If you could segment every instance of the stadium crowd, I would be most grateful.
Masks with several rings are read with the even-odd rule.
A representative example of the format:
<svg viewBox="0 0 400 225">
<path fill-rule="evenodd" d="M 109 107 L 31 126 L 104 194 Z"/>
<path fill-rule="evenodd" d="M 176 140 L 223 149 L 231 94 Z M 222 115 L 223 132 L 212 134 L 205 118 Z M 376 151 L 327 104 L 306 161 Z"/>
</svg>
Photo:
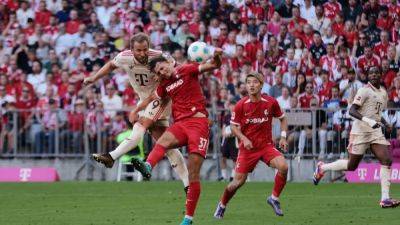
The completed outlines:
<svg viewBox="0 0 400 225">
<path fill-rule="evenodd" d="M 152 48 L 168 52 L 180 63 L 186 62 L 188 46 L 197 39 L 224 50 L 224 62 L 222 68 L 209 76 L 202 76 L 204 92 L 211 105 L 211 82 L 218 80 L 218 108 L 226 108 L 246 94 L 244 82 L 245 75 L 253 70 L 262 73 L 266 79 L 262 91 L 276 98 L 283 109 L 308 108 L 321 108 L 317 112 L 318 137 L 320 141 L 321 157 L 334 145 L 336 139 L 346 139 L 351 124 L 346 109 L 358 89 L 367 82 L 366 71 L 370 66 L 378 66 L 382 72 L 382 82 L 389 93 L 390 107 L 400 107 L 400 77 L 399 70 L 400 40 L 400 5 L 397 0 L 283 0 L 240 0 L 182 1 L 72 0 L 21 1 L 1 0 L 0 5 L 0 101 L 1 121 L 0 154 L 13 150 L 13 125 L 18 124 L 18 133 L 20 142 L 31 141 L 32 149 L 37 153 L 52 151 L 54 144 L 55 127 L 63 128 L 59 135 L 64 138 L 60 145 L 75 145 L 73 151 L 82 152 L 82 133 L 86 123 L 90 138 L 95 138 L 99 130 L 105 143 L 127 128 L 126 113 L 116 111 L 132 109 L 138 101 L 124 71 L 118 70 L 98 84 L 86 88 L 82 87 L 82 80 L 97 71 L 106 62 L 114 57 L 118 52 L 129 48 L 129 39 L 134 33 L 145 32 L 150 36 Z M 312 130 L 307 127 L 293 127 L 289 138 L 296 146 L 292 148 L 301 156 L 304 151 Z M 389 133 L 395 140 L 400 126 L 400 111 L 387 111 L 385 117 L 395 127 Z M 13 109 L 22 110 L 15 121 L 11 113 Z M 43 149 L 43 141 L 47 141 L 49 149 Z"/>
</svg>

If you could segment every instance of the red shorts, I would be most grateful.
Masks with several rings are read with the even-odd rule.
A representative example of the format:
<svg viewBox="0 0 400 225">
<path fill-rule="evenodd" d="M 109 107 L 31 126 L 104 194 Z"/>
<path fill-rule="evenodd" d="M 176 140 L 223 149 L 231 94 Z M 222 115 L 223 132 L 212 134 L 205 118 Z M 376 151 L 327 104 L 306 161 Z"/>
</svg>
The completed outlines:
<svg viewBox="0 0 400 225">
<path fill-rule="evenodd" d="M 172 133 L 179 142 L 179 146 L 183 146 L 187 145 L 189 153 L 197 153 L 204 157 L 206 157 L 209 141 L 209 123 L 207 118 L 187 118 L 182 120 L 175 123 L 166 130 L 171 133 Z"/>
<path fill-rule="evenodd" d="M 281 156 L 283 156 L 281 152 L 279 152 L 273 145 L 269 145 L 261 149 L 255 149 L 250 151 L 250 150 L 240 148 L 239 153 L 236 164 L 236 170 L 235 168 L 236 173 L 248 173 L 253 171 L 257 164 L 259 160 L 263 161 L 265 163 L 269 166 L 270 161 L 276 157 Z"/>
</svg>

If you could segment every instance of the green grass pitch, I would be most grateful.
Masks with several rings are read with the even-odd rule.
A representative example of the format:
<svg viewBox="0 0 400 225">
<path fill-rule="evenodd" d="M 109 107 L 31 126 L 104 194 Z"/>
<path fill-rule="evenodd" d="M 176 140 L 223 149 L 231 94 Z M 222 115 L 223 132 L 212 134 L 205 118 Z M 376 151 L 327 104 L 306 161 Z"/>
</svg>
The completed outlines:
<svg viewBox="0 0 400 225">
<path fill-rule="evenodd" d="M 182 185 L 178 182 L 147 182 L 143 183 L 123 182 L 61 182 L 57 183 L 0 183 L 0 225 L 133 225 L 152 225 L 179 224 L 183 216 L 185 199 Z M 282 224 L 304 225 L 315 224 L 321 225 L 364 224 L 396 225 L 400 224 L 400 208 L 392 209 L 380 209 L 378 203 L 380 192 L 380 184 L 325 184 L 315 187 L 310 183 L 288 183 L 281 197 L 281 203 L 285 214 L 284 218 L 275 216 L 270 206 L 266 204 L 265 198 L 271 191 L 272 183 L 251 182 L 242 187 L 230 203 L 223 220 L 215 220 L 212 216 L 216 205 L 226 183 L 203 182 L 201 198 L 195 216 L 194 224 L 208 225 L 212 224 L 247 225 Z M 400 199 L 400 184 L 392 184 L 392 196 Z"/>
</svg>

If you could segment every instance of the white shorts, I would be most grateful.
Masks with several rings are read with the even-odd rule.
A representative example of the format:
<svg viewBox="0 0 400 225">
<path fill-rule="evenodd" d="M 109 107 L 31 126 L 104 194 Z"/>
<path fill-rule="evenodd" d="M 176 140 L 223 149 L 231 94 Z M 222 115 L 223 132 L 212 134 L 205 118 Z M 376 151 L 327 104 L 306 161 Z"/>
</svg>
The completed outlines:
<svg viewBox="0 0 400 225">
<path fill-rule="evenodd" d="M 163 104 L 162 101 L 158 99 L 151 101 L 150 103 L 146 108 L 138 113 L 140 117 L 144 117 L 150 119 L 154 121 L 154 125 L 168 127 L 169 125 L 169 117 L 171 113 L 171 102 L 170 100 L 166 102 L 164 100 Z"/>
<path fill-rule="evenodd" d="M 362 134 L 350 134 L 348 150 L 350 154 L 361 155 L 365 154 L 366 150 L 369 149 L 371 144 L 389 145 L 391 144 L 387 141 L 382 132 L 381 129 L 375 129 L 376 131 L 374 132 Z"/>
</svg>

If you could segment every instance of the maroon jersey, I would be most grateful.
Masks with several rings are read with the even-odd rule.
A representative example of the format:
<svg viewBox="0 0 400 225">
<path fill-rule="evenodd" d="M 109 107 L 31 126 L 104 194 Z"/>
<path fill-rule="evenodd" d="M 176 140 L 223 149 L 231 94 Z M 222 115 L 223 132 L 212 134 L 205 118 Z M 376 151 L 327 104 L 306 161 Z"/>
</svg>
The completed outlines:
<svg viewBox="0 0 400 225">
<path fill-rule="evenodd" d="M 172 115 L 175 122 L 176 122 L 185 118 L 191 117 L 198 112 L 200 112 L 208 116 L 208 113 L 206 109 L 206 103 L 204 95 L 203 95 L 198 77 L 200 73 L 198 63 L 187 63 L 189 64 L 184 64 L 175 68 L 175 73 L 168 79 L 164 79 L 158 86 L 156 91 L 156 95 L 161 98 L 168 96 L 172 99 Z"/>
<path fill-rule="evenodd" d="M 242 133 L 251 141 L 254 148 L 257 149 L 261 149 L 268 145 L 270 145 L 273 143 L 272 138 L 272 121 L 273 117 L 281 118 L 283 117 L 283 113 L 276 99 L 270 96 L 262 95 L 260 101 L 256 102 L 251 102 L 250 97 L 245 97 L 240 100 L 236 105 L 233 113 L 231 119 L 231 124 L 239 125 Z M 240 149 L 244 149 L 243 143 L 240 143 Z"/>
</svg>

